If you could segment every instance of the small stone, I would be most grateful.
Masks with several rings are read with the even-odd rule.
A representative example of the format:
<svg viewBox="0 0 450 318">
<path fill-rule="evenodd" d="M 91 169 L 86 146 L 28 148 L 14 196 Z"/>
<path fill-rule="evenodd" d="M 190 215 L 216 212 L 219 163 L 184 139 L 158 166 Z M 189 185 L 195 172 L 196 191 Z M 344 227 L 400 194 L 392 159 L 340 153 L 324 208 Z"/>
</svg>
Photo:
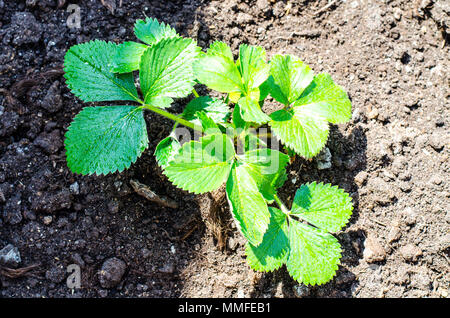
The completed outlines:
<svg viewBox="0 0 450 318">
<path fill-rule="evenodd" d="M 43 223 L 46 225 L 48 225 L 52 223 L 53 219 L 53 217 L 51 216 L 45 216 L 43 219 Z"/>
<path fill-rule="evenodd" d="M 322 170 L 331 168 L 332 164 L 331 162 L 332 156 L 330 151 L 328 147 L 325 147 L 319 154 L 316 158 L 317 168 L 317 169 Z"/>
<path fill-rule="evenodd" d="M 429 144 L 435 151 L 440 152 L 444 147 L 444 138 L 441 136 L 435 133 L 431 135 L 428 140 Z"/>
<path fill-rule="evenodd" d="M 388 234 L 387 239 L 389 243 L 391 243 L 400 239 L 401 235 L 401 232 L 399 227 L 398 226 L 393 226 Z"/>
<path fill-rule="evenodd" d="M 113 288 L 119 284 L 125 272 L 127 267 L 125 262 L 115 257 L 109 259 L 104 262 L 101 269 L 99 273 L 99 277 L 100 285 L 104 288 Z"/>
<path fill-rule="evenodd" d="M 9 244 L 0 250 L 0 264 L 4 266 L 15 268 L 19 267 L 18 266 L 21 262 L 21 258 L 20 253 L 17 247 L 16 247 L 11 244 Z"/>
<path fill-rule="evenodd" d="M 371 263 L 384 261 L 386 257 L 386 251 L 376 238 L 372 236 L 368 236 L 364 243 L 365 247 L 363 254 L 363 256 L 367 263 Z"/>
<path fill-rule="evenodd" d="M 359 187 L 362 186 L 367 179 L 368 175 L 368 173 L 364 171 L 360 171 L 355 177 L 354 180 L 355 182 Z"/>
<path fill-rule="evenodd" d="M 402 10 L 400 8 L 397 7 L 395 8 L 394 9 L 393 15 L 394 17 L 397 21 L 401 20 L 402 14 Z"/>
<path fill-rule="evenodd" d="M 368 113 L 368 116 L 367 114 L 368 119 L 376 119 L 379 115 L 379 113 L 378 109 L 374 108 Z"/>
<path fill-rule="evenodd" d="M 403 217 L 404 221 L 405 224 L 409 226 L 416 224 L 417 220 L 417 214 L 412 208 L 408 207 L 401 212 L 401 213 Z"/>
<path fill-rule="evenodd" d="M 422 256 L 422 250 L 416 246 L 412 244 L 408 244 L 404 246 L 402 246 L 399 250 L 399 251 L 402 256 L 406 261 L 413 262 L 417 261 L 420 256 Z"/>
<path fill-rule="evenodd" d="M 301 284 L 300 285 L 296 285 L 293 287 L 293 291 L 296 297 L 301 298 L 308 296 L 310 293 L 310 289 L 308 286 Z"/>
<path fill-rule="evenodd" d="M 146 248 L 143 248 L 141 251 L 142 256 L 145 260 L 146 259 L 152 255 L 150 254 L 152 254 L 150 250 Z"/>
<path fill-rule="evenodd" d="M 175 267 L 173 263 L 167 263 L 163 265 L 164 266 L 159 269 L 160 274 L 161 273 L 168 274 L 170 274 L 174 273 L 175 269 Z"/>
<path fill-rule="evenodd" d="M 69 189 L 72 194 L 78 195 L 80 192 L 79 186 L 78 182 L 74 182 L 74 183 L 70 185 Z"/>
<path fill-rule="evenodd" d="M 443 180 L 442 179 L 439 175 L 434 175 L 430 178 L 430 182 L 436 185 L 438 185 L 442 184 Z"/>
</svg>

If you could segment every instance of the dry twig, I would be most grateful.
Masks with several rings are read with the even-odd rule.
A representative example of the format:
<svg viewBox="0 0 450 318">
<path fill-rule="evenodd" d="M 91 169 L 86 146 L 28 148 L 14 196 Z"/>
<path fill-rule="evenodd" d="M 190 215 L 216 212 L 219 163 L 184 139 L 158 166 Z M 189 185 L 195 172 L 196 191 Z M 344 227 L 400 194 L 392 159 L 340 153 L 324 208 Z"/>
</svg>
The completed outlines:
<svg viewBox="0 0 450 318">
<path fill-rule="evenodd" d="M 337 0 L 334 0 L 332 1 L 320 9 L 315 12 L 312 16 L 315 16 L 325 11 L 337 3 Z"/>
<path fill-rule="evenodd" d="M 30 272 L 34 269 L 40 266 L 40 264 L 36 264 L 16 269 L 0 266 L 0 275 L 4 276 L 5 277 L 13 279 L 22 277 L 26 276 L 30 276 L 34 275 Z"/>
<path fill-rule="evenodd" d="M 178 204 L 174 201 L 164 196 L 159 196 L 152 191 L 148 186 L 141 183 L 135 180 L 131 180 L 130 183 L 136 193 L 140 195 L 148 200 L 159 204 L 163 206 L 175 209 L 178 208 Z"/>
</svg>

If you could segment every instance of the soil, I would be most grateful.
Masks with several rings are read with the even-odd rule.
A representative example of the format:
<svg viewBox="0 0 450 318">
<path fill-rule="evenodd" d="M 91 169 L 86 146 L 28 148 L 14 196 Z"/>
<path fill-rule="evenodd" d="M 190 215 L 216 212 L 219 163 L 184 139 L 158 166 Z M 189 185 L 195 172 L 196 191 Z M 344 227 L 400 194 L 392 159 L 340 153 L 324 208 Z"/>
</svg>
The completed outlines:
<svg viewBox="0 0 450 318">
<path fill-rule="evenodd" d="M 449 9 L 447 1 L 371 0 L 341 0 L 326 8 L 327 0 L 278 1 L 274 0 L 184 1 L 70 1 L 80 6 L 81 28 L 68 28 L 68 2 L 52 0 L 0 1 L 0 249 L 11 244 L 21 256 L 0 271 L 0 297 L 444 297 L 448 297 L 450 277 L 449 146 L 449 56 L 448 33 Z M 94 39 L 120 42 L 133 39 L 132 29 L 135 19 L 153 16 L 175 27 L 180 34 L 198 39 L 199 46 L 206 48 L 214 39 L 228 42 L 236 54 L 240 42 L 263 46 L 270 56 L 277 53 L 296 54 L 317 72 L 329 72 L 336 82 L 348 90 L 353 106 L 353 118 L 348 124 L 333 126 L 327 146 L 331 155 L 331 169 L 317 170 L 317 160 L 308 161 L 297 158 L 289 167 L 290 179 L 280 193 L 288 203 L 301 183 L 315 181 L 329 182 L 345 189 L 354 199 L 355 210 L 349 225 L 336 235 L 343 247 L 343 257 L 336 278 L 324 286 L 304 287 L 291 279 L 284 268 L 273 273 L 255 273 L 246 264 L 243 238 L 233 224 L 221 190 L 211 195 L 194 196 L 175 188 L 162 174 L 152 154 L 158 141 L 169 132 L 172 123 L 153 114 L 146 114 L 150 146 L 133 167 L 123 173 L 99 177 L 74 175 L 66 168 L 63 136 L 71 120 L 85 105 L 68 91 L 61 71 L 64 55 L 70 46 Z M 176 210 L 147 201 L 133 191 L 129 181 L 133 179 L 147 185 L 156 193 L 172 199 L 179 205 Z M 66 283 L 70 263 L 81 266 L 81 289 L 69 289 Z M 180 112 L 186 100 L 179 101 L 171 110 Z"/>
</svg>

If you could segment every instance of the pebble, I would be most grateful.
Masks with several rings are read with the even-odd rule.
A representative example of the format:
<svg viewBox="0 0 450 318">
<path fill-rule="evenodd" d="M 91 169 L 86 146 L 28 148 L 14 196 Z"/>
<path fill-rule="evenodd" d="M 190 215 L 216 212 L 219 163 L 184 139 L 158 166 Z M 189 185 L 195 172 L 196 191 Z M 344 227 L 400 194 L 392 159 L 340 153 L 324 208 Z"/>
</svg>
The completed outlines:
<svg viewBox="0 0 450 318">
<path fill-rule="evenodd" d="M 445 138 L 444 137 L 437 134 L 438 133 L 433 133 L 429 138 L 428 140 L 429 144 L 435 151 L 440 152 L 444 147 L 444 142 Z"/>
<path fill-rule="evenodd" d="M 168 274 L 171 274 L 175 272 L 175 268 L 174 264 L 170 262 L 163 265 L 164 266 L 159 269 L 160 274 L 161 273 Z"/>
<path fill-rule="evenodd" d="M 391 243 L 396 241 L 400 239 L 401 235 L 401 232 L 399 227 L 397 226 L 393 226 L 389 232 L 387 238 L 388 242 Z"/>
<path fill-rule="evenodd" d="M 293 291 L 296 297 L 301 298 L 308 296 L 310 293 L 310 289 L 308 286 L 301 284 L 300 285 L 296 285 L 293 287 Z"/>
<path fill-rule="evenodd" d="M 70 185 L 69 189 L 72 194 L 78 195 L 80 192 L 79 186 L 78 182 L 74 182 L 74 183 Z"/>
<path fill-rule="evenodd" d="M 379 113 L 378 109 L 374 108 L 367 114 L 368 119 L 374 119 L 378 118 L 379 114 Z"/>
<path fill-rule="evenodd" d="M 367 179 L 368 177 L 368 173 L 364 171 L 360 171 L 355 177 L 354 180 L 355 182 L 359 187 L 362 186 Z"/>
<path fill-rule="evenodd" d="M 332 164 L 331 162 L 332 156 L 330 151 L 328 147 L 325 147 L 318 155 L 316 158 L 317 168 L 317 169 L 322 170 L 331 168 Z"/>
<path fill-rule="evenodd" d="M 19 267 L 18 266 L 21 262 L 21 258 L 20 253 L 17 247 L 16 247 L 11 244 L 9 244 L 0 250 L 0 264 L 4 266 L 15 268 Z"/>
<path fill-rule="evenodd" d="M 397 21 L 401 20 L 402 14 L 402 10 L 400 8 L 397 7 L 395 8 L 394 9 L 393 15 L 394 17 Z"/>
<path fill-rule="evenodd" d="M 100 285 L 104 288 L 108 289 L 117 286 L 120 282 L 125 272 L 127 267 L 124 261 L 115 257 L 107 259 L 103 264 L 101 269 L 99 273 L 99 277 Z"/>
<path fill-rule="evenodd" d="M 399 251 L 400 253 L 405 260 L 409 262 L 413 262 L 417 261 L 420 256 L 422 256 L 422 250 L 416 246 L 412 244 L 408 244 L 403 246 L 399 249 Z"/>
<path fill-rule="evenodd" d="M 45 216 L 43 219 L 43 223 L 46 225 L 48 225 L 52 223 L 53 219 L 53 217 L 51 216 Z"/>
<path fill-rule="evenodd" d="M 412 208 L 408 207 L 404 209 L 401 214 L 403 215 L 404 223 L 409 226 L 416 224 L 418 215 L 417 214 Z"/>
<path fill-rule="evenodd" d="M 384 261 L 386 257 L 386 251 L 376 238 L 372 236 L 368 236 L 365 241 L 364 246 L 365 246 L 363 254 L 363 256 L 367 263 L 372 263 L 377 262 Z"/>
</svg>

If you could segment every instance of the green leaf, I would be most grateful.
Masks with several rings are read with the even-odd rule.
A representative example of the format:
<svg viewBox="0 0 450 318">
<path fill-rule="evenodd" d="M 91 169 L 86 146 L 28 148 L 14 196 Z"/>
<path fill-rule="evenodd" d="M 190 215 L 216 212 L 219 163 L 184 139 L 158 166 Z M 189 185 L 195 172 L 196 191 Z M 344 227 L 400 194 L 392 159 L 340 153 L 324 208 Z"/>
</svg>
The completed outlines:
<svg viewBox="0 0 450 318">
<path fill-rule="evenodd" d="M 250 150 L 243 155 L 238 157 L 239 161 L 243 163 L 247 171 L 256 183 L 259 190 L 267 200 L 271 201 L 275 192 L 278 179 L 279 176 L 284 174 L 285 168 L 289 160 L 288 156 L 276 150 L 268 148 L 261 148 L 263 149 Z"/>
<path fill-rule="evenodd" d="M 201 125 L 196 114 L 199 111 L 204 111 L 213 121 L 217 123 L 221 123 L 226 122 L 230 114 L 230 110 L 227 104 L 226 104 L 220 99 L 214 98 L 207 96 L 201 96 L 190 101 L 183 111 L 182 116 L 183 118 L 196 124 Z"/>
<path fill-rule="evenodd" d="M 286 105 L 289 105 L 298 99 L 314 78 L 314 75 L 310 68 L 296 57 L 289 55 L 276 55 L 272 57 L 270 64 L 271 68 L 271 73 L 273 80 L 270 80 L 269 83 L 273 92 L 272 96 L 278 101 Z"/>
<path fill-rule="evenodd" d="M 204 84 L 210 88 L 217 91 L 226 93 L 241 92 L 243 89 L 241 77 L 239 72 L 232 58 L 231 51 L 224 43 L 219 42 L 214 42 L 206 54 L 201 54 L 194 63 L 193 67 L 195 75 L 198 81 Z"/>
<path fill-rule="evenodd" d="M 340 263 L 341 251 L 340 245 L 337 239 L 330 234 L 306 224 L 302 223 L 290 218 L 289 221 L 289 242 L 290 250 L 287 262 L 287 268 L 291 276 L 299 282 L 308 285 L 313 285 L 326 283 L 334 277 Z"/>
<path fill-rule="evenodd" d="M 235 129 L 240 130 L 241 130 L 245 129 L 246 125 L 246 123 L 242 117 L 240 108 L 238 104 L 236 104 L 233 110 L 232 117 L 232 123 Z"/>
<path fill-rule="evenodd" d="M 269 121 L 271 118 L 262 111 L 260 107 L 258 102 L 254 100 L 247 96 L 248 97 L 243 97 L 239 99 L 238 104 L 240 108 L 240 112 L 242 119 L 248 122 L 253 122 L 259 124 L 263 124 Z"/>
<path fill-rule="evenodd" d="M 244 85 L 244 93 L 249 94 L 253 89 L 257 88 L 268 78 L 270 71 L 270 66 L 266 62 L 266 55 L 265 51 L 262 47 L 256 46 L 249 46 L 245 44 L 241 44 L 239 48 L 239 59 L 238 61 L 239 69 Z"/>
<path fill-rule="evenodd" d="M 258 271 L 272 271 L 281 267 L 285 263 L 286 263 L 289 252 L 288 228 L 287 217 L 283 212 L 275 208 L 269 207 L 270 215 L 270 222 L 261 244 L 257 247 L 256 247 L 247 242 L 246 249 L 247 260 L 251 268 Z"/>
<path fill-rule="evenodd" d="M 293 203 L 291 213 L 321 229 L 330 232 L 336 232 L 342 229 L 348 221 L 351 215 L 353 208 L 351 201 L 351 197 L 345 192 L 336 186 L 321 183 L 317 184 L 315 182 L 302 185 L 297 191 Z"/>
<path fill-rule="evenodd" d="M 180 151 L 165 169 L 164 173 L 174 185 L 182 189 L 195 193 L 203 193 L 212 191 L 220 187 L 227 178 L 234 161 L 234 147 L 232 142 L 226 135 L 220 134 L 213 134 L 204 137 L 197 141 L 191 141 L 184 144 Z"/>
<path fill-rule="evenodd" d="M 178 36 L 175 30 L 168 25 L 159 22 L 155 19 L 150 18 L 146 17 L 145 21 L 141 20 L 137 20 L 135 24 L 134 30 L 136 37 L 145 43 L 149 45 L 153 45 L 159 42 L 160 40 L 165 39 L 173 38 Z"/>
<path fill-rule="evenodd" d="M 104 106 L 100 107 L 85 107 L 74 119 L 68 129 L 65 140 L 67 163 L 72 172 L 83 174 L 108 174 L 109 172 L 122 171 L 130 166 L 141 154 L 148 147 L 148 141 L 146 125 L 141 108 L 132 106 Z"/>
<path fill-rule="evenodd" d="M 203 129 L 203 132 L 207 134 L 220 133 L 220 130 L 217 124 L 203 111 L 199 111 L 198 113 L 197 111 L 197 116 L 200 122 Z"/>
<path fill-rule="evenodd" d="M 155 97 L 164 96 L 164 97 L 177 98 L 184 97 L 191 93 L 195 83 L 192 68 L 192 64 L 198 53 L 198 48 L 193 40 L 180 38 L 172 38 L 170 39 L 164 39 L 147 49 L 143 54 L 140 61 L 140 78 L 141 88 L 145 97 L 145 102 L 151 100 Z"/>
<path fill-rule="evenodd" d="M 213 55 L 222 56 L 232 61 L 234 61 L 233 55 L 231 49 L 226 43 L 220 41 L 216 41 L 211 44 L 209 49 L 208 50 L 208 55 Z"/>
<path fill-rule="evenodd" d="M 311 158 L 319 153 L 321 149 L 325 146 L 328 136 L 329 129 L 327 120 L 314 110 L 314 108 L 309 105 L 297 107 L 288 110 L 286 109 L 279 110 L 271 114 L 271 120 L 269 123 L 275 135 L 288 147 L 294 149 L 297 153 L 306 158 Z"/>
<path fill-rule="evenodd" d="M 139 65 L 140 59 L 143 53 L 149 46 L 139 43 L 133 42 L 125 42 L 117 46 L 116 53 L 113 58 L 111 62 L 111 68 L 112 72 L 119 73 L 127 73 L 132 72 L 139 69 Z"/>
<path fill-rule="evenodd" d="M 320 114 L 333 124 L 344 123 L 350 120 L 351 116 L 351 103 L 346 92 L 342 88 L 334 83 L 330 75 L 325 73 L 323 73 L 315 76 L 313 81 L 304 92 L 299 99 L 294 102 L 294 106 L 302 106 L 303 107 L 307 105 L 315 110 L 316 113 Z"/>
<path fill-rule="evenodd" d="M 164 109 L 165 108 L 170 107 L 173 102 L 173 100 L 171 97 L 161 96 L 148 96 L 145 101 L 146 104 L 160 108 Z"/>
<path fill-rule="evenodd" d="M 236 219 L 242 233 L 252 245 L 257 246 L 261 243 L 268 226 L 270 219 L 270 214 L 267 205 L 263 196 L 259 190 L 256 183 L 251 176 L 244 165 L 236 162 L 227 181 L 226 190 L 228 200 L 235 219 Z"/>
<path fill-rule="evenodd" d="M 160 167 L 164 169 L 174 158 L 178 153 L 181 148 L 181 146 L 178 140 L 172 136 L 168 136 L 159 142 L 155 150 L 155 156 L 158 163 Z"/>
<path fill-rule="evenodd" d="M 113 58 L 116 53 L 117 45 L 113 43 L 109 42 L 95 40 L 93 41 L 73 46 L 69 49 L 65 56 L 64 67 L 66 82 L 70 90 L 74 94 L 85 102 L 125 100 L 137 101 L 138 97 L 132 73 L 122 74 L 115 74 L 110 71 L 110 64 Z"/>
</svg>

